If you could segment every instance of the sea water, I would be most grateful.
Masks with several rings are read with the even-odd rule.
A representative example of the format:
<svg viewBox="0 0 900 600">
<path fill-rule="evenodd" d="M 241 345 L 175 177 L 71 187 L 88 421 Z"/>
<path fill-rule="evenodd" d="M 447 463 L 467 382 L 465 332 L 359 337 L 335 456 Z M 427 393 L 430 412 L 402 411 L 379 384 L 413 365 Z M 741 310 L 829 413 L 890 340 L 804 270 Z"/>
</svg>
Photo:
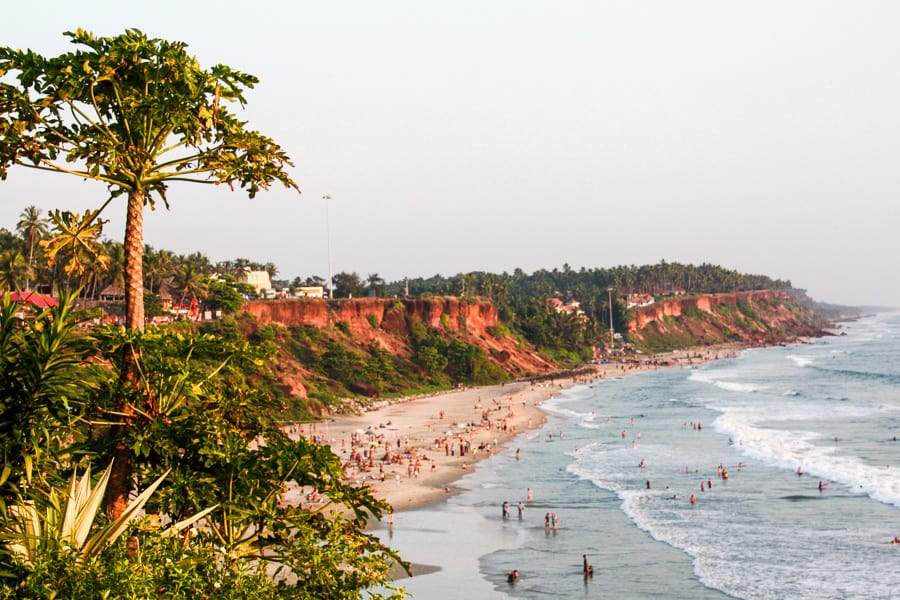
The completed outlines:
<svg viewBox="0 0 900 600">
<path fill-rule="evenodd" d="M 889 544 L 900 532 L 900 437 L 900 315 L 882 315 L 844 324 L 839 335 L 816 339 L 807 344 L 749 350 L 725 360 L 598 381 L 566 390 L 545 404 L 547 423 L 517 437 L 511 450 L 482 463 L 459 483 L 468 490 L 443 505 L 397 516 L 391 542 L 410 560 L 444 566 L 442 571 L 402 581 L 415 598 L 602 598 L 900 598 L 900 545 Z M 519 520 L 516 507 L 530 488 L 534 497 Z M 582 577 L 583 554 L 595 568 L 593 578 Z M 545 514 L 556 513 L 559 530 L 545 529 Z M 511 519 L 501 519 L 501 503 L 511 502 Z M 517 568 L 521 579 L 509 585 L 505 575 Z"/>
</svg>

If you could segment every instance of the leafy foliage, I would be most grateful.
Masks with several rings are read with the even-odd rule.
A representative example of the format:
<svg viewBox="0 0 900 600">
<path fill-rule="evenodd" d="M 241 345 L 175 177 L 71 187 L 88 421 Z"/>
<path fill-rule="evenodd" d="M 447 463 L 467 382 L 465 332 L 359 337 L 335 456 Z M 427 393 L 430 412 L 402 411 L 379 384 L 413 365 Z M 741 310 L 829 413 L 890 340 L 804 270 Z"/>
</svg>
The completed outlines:
<svg viewBox="0 0 900 600">
<path fill-rule="evenodd" d="M 65 34 L 79 50 L 48 59 L 33 52 L 0 48 L 0 74 L 15 74 L 18 85 L 4 83 L 0 88 L 0 140 L 0 177 L 5 178 L 9 164 L 19 164 L 64 172 L 109 183 L 112 197 L 132 191 L 150 192 L 145 200 L 152 204 L 156 195 L 164 201 L 169 181 L 215 182 L 246 187 L 251 198 L 272 180 L 295 186 L 282 169 L 290 160 L 272 140 L 250 130 L 224 107 L 226 102 L 244 103 L 244 90 L 255 86 L 257 78 L 219 64 L 206 71 L 187 53 L 185 43 L 151 39 L 133 28 L 116 37 L 97 37 L 80 29 Z"/>
<path fill-rule="evenodd" d="M 82 457 L 96 460 L 113 455 L 119 447 L 127 448 L 133 479 L 149 511 L 176 522 L 209 507 L 219 507 L 205 516 L 206 525 L 187 546 L 162 540 L 160 528 L 148 525 L 135 533 L 145 551 L 147 570 L 141 578 L 130 574 L 118 545 L 102 552 L 105 543 L 46 544 L 26 562 L 11 554 L 0 555 L 0 570 L 22 581 L 17 590 L 32 590 L 37 598 L 66 590 L 93 590 L 92 598 L 109 589 L 124 597 L 178 597 L 177 591 L 208 589 L 214 584 L 237 597 L 250 597 L 260 589 L 268 597 L 357 598 L 364 589 L 384 584 L 390 564 L 400 558 L 363 529 L 369 517 L 379 518 L 387 507 L 367 490 L 345 484 L 340 460 L 329 449 L 303 439 L 293 442 L 273 423 L 282 406 L 247 380 L 262 369 L 270 355 L 268 347 L 211 336 L 151 329 L 145 332 L 100 327 L 90 336 L 68 338 L 72 326 L 64 307 L 16 335 L 6 334 L 7 342 L 4 367 L 11 376 L 3 391 L 9 395 L 1 417 L 7 431 L 0 441 L 8 467 L 7 488 L 20 495 L 24 488 L 26 456 L 35 469 L 30 492 L 46 500 L 44 508 L 56 506 L 48 473 L 61 472 Z M 281 501 L 287 487 L 316 488 L 327 499 L 324 505 L 291 506 Z M 87 579 L 78 576 L 78 561 L 67 556 L 63 546 L 92 547 L 90 554 L 109 568 L 109 575 L 89 565 Z M 123 386 L 118 374 L 126 349 L 136 350 L 138 385 Z M 76 342 L 84 344 L 96 361 L 94 370 L 77 369 Z M 57 326 L 60 342 L 41 355 L 42 327 Z M 25 509 L 12 509 L 7 515 L 22 517 L 21 534 L 38 513 Z M 89 493 L 83 515 L 94 514 L 100 486 Z M 111 434 L 96 437 L 92 432 L 127 420 L 129 427 L 114 427 Z M 65 510 L 45 512 L 49 522 L 60 523 Z M 57 392 L 68 390 L 66 404 L 56 409 Z M 92 535 L 108 541 L 110 529 L 94 529 Z M 174 574 L 166 572 L 175 552 L 180 563 Z M 31 414 L 24 422 L 15 421 L 15 412 Z M 34 381 L 48 364 L 46 379 Z M 75 487 L 90 486 L 83 476 Z"/>
<path fill-rule="evenodd" d="M 16 315 L 23 307 L 10 301 L 7 294 L 0 305 L 0 453 L 2 475 L 0 483 L 0 504 L 16 497 L 16 490 L 43 479 L 52 479 L 64 457 L 71 442 L 71 432 L 77 420 L 77 405 L 84 402 L 88 392 L 83 383 L 86 372 L 81 363 L 91 354 L 87 338 L 76 336 L 76 323 L 71 314 L 71 297 L 63 297 L 58 307 L 48 308 L 23 321 Z"/>
</svg>

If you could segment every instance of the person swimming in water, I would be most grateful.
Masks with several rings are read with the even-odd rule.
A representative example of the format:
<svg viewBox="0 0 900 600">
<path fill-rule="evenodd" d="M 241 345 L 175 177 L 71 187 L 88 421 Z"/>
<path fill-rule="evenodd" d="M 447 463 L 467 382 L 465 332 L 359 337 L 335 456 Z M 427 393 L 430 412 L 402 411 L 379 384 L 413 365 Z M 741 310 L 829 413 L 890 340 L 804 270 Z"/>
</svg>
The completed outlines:
<svg viewBox="0 0 900 600">
<path fill-rule="evenodd" d="M 519 574 L 518 570 L 514 570 L 509 573 L 507 577 L 507 581 L 510 583 L 514 583 L 518 580 L 519 576 Z"/>
</svg>

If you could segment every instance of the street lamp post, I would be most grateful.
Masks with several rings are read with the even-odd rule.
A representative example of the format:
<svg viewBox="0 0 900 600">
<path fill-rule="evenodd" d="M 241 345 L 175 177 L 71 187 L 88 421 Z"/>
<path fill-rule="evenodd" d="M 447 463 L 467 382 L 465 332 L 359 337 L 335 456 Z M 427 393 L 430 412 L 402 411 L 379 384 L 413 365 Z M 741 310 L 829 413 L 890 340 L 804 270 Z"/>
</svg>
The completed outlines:
<svg viewBox="0 0 900 600">
<path fill-rule="evenodd" d="M 326 234 L 327 246 L 328 268 L 328 281 L 329 299 L 333 299 L 334 295 L 333 281 L 332 262 L 330 231 L 329 200 L 331 200 L 331 196 L 326 194 L 322 197 L 325 201 L 326 213 Z"/>
<path fill-rule="evenodd" d="M 609 306 L 610 333 L 610 344 L 611 352 L 614 347 L 614 333 L 613 312 L 613 308 L 611 292 L 611 288 L 608 288 Z"/>
</svg>

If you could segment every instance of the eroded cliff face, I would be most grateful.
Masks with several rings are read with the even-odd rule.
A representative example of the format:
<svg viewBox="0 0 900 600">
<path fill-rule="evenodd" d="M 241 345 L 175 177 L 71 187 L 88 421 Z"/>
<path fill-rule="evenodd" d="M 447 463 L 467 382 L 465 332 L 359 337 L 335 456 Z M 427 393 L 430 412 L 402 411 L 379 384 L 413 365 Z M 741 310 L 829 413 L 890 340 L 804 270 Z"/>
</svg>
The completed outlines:
<svg viewBox="0 0 900 600">
<path fill-rule="evenodd" d="M 667 347 L 672 348 L 728 342 L 740 342 L 756 344 L 782 343 L 800 338 L 823 335 L 822 322 L 812 311 L 801 305 L 788 292 L 777 290 L 758 291 L 689 296 L 664 300 L 650 306 L 633 309 L 628 326 L 630 339 L 638 345 L 649 344 L 656 348 Z"/>
<path fill-rule="evenodd" d="M 413 354 L 409 341 L 408 321 L 410 317 L 416 318 L 426 325 L 467 343 L 484 349 L 492 360 L 516 377 L 550 372 L 555 366 L 527 345 L 521 346 L 515 338 L 496 338 L 489 329 L 499 323 L 497 307 L 488 302 L 476 302 L 448 297 L 444 298 L 398 299 L 371 298 L 338 300 L 331 302 L 320 299 L 296 299 L 247 302 L 242 309 L 255 317 L 260 326 L 275 324 L 287 327 L 306 325 L 326 329 L 341 326 L 347 329 L 354 343 L 365 347 L 376 341 L 382 348 L 400 356 L 408 357 Z"/>
</svg>

